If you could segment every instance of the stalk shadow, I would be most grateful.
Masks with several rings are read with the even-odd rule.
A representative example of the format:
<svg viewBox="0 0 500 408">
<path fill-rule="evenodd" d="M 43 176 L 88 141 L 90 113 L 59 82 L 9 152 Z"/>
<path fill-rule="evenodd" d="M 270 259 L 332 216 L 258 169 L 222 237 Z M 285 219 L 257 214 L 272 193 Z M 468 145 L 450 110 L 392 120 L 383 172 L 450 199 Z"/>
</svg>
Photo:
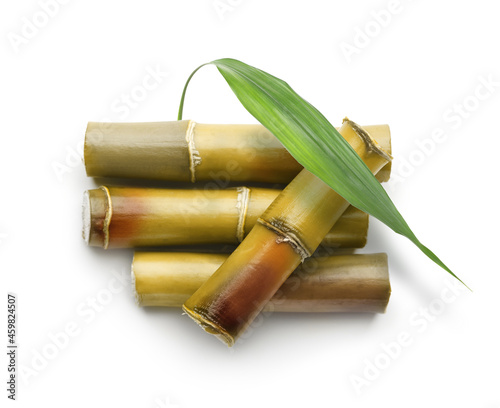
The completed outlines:
<svg viewBox="0 0 500 408">
<path fill-rule="evenodd" d="M 268 315 L 264 314 L 261 320 L 256 319 L 257 324 L 250 327 L 235 344 L 234 349 L 239 352 L 245 349 L 266 349 L 271 350 L 275 348 L 280 349 L 296 349 L 297 342 L 301 343 L 307 339 L 312 342 L 316 339 L 321 342 L 329 342 L 335 335 L 335 341 L 342 343 L 356 338 L 359 334 L 364 332 L 368 333 L 378 319 L 375 313 L 351 313 L 276 313 Z M 287 345 L 284 339 L 290 339 Z"/>
<path fill-rule="evenodd" d="M 222 345 L 219 339 L 205 332 L 186 315 L 185 315 L 180 307 L 176 308 L 172 307 L 143 307 L 137 306 L 141 318 L 150 322 L 155 325 L 155 330 L 159 330 L 159 336 L 172 337 L 174 329 L 177 335 L 175 341 L 182 345 L 194 353 L 191 357 L 195 359 L 203 357 L 204 353 L 214 354 L 224 359 L 234 349 Z"/>
<path fill-rule="evenodd" d="M 357 312 L 327 313 L 287 313 L 283 312 L 261 313 L 231 349 L 221 345 L 219 340 L 214 337 L 202 332 L 202 329 L 195 324 L 187 316 L 183 316 L 180 308 L 158 307 L 140 307 L 143 318 L 153 321 L 161 320 L 165 317 L 169 320 L 174 318 L 177 329 L 182 329 L 181 341 L 188 341 L 204 352 L 208 351 L 218 353 L 222 356 L 235 353 L 249 354 L 262 349 L 271 349 L 277 345 L 281 348 L 296 347 L 295 334 L 300 335 L 306 329 L 314 328 L 317 334 L 329 338 L 335 328 L 350 339 L 354 332 L 369 331 L 377 319 L 377 314 Z M 160 330 L 167 336 L 172 335 L 172 331 L 168 324 L 163 324 Z M 290 335 L 292 339 L 288 345 L 283 344 L 283 333 Z"/>
</svg>

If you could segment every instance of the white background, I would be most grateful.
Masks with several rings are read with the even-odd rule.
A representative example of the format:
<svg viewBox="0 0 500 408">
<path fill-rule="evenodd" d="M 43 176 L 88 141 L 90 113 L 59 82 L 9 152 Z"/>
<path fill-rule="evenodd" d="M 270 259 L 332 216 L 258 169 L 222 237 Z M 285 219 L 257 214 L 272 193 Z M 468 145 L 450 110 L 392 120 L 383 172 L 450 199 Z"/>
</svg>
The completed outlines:
<svg viewBox="0 0 500 408">
<path fill-rule="evenodd" d="M 396 8 L 389 1 L 283 1 L 245 0 L 163 1 L 68 1 L 47 13 L 38 1 L 1 2 L 1 165 L 0 234 L 2 301 L 1 334 L 6 344 L 6 291 L 18 295 L 18 363 L 27 370 L 19 380 L 18 407 L 167 407 L 263 406 L 318 407 L 407 406 L 499 408 L 499 354 L 498 177 L 500 87 L 499 14 L 496 1 L 400 1 Z M 360 252 L 388 252 L 393 293 L 386 315 L 268 315 L 249 337 L 230 350 L 200 329 L 178 310 L 147 310 L 136 307 L 128 282 L 132 254 L 130 250 L 108 251 L 86 247 L 81 238 L 80 204 L 83 191 L 97 184 L 86 176 L 79 157 L 87 121 L 142 121 L 175 120 L 180 95 L 187 76 L 200 64 L 221 57 L 238 58 L 284 79 L 337 125 L 345 115 L 362 124 L 389 123 L 392 129 L 394 161 L 393 181 L 385 186 L 417 235 L 430 247 L 473 289 L 472 293 L 461 289 L 445 290 L 456 283 L 409 243 L 378 222 L 372 220 L 368 246 Z M 208 123 L 253 123 L 214 67 L 205 67 L 191 82 L 184 117 Z M 103 297 L 110 283 L 119 289 L 98 312 L 90 313 L 92 299 Z M 152 69 L 162 71 L 154 87 L 143 96 L 137 88 Z M 69 325 L 78 333 L 54 351 L 54 337 Z M 383 351 L 407 332 L 409 346 Z M 121 97 L 135 93 L 142 96 L 127 108 Z M 444 130 L 446 140 L 428 142 L 437 128 Z M 2 387 L 6 390 L 7 362 L 2 351 Z M 36 355 L 54 352 L 44 365 Z M 490 81 L 489 91 L 480 83 Z M 425 321 L 422 310 L 430 307 Z"/>
</svg>

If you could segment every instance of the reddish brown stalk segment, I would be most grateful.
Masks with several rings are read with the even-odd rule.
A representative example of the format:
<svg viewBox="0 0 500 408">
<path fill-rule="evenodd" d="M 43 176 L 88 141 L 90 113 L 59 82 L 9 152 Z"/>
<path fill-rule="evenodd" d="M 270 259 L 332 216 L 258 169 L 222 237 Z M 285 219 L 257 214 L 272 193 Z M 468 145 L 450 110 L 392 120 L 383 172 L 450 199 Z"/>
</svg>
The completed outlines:
<svg viewBox="0 0 500 408">
<path fill-rule="evenodd" d="M 237 277 L 226 280 L 221 284 L 220 279 L 213 279 L 214 275 L 193 295 L 198 301 L 193 307 L 188 309 L 188 305 L 192 304 L 189 299 L 183 308 L 191 316 L 197 316 L 197 322 L 210 332 L 217 335 L 229 345 L 233 344 L 235 335 L 243 331 L 256 316 L 283 283 L 289 275 L 282 274 L 282 270 L 294 270 L 301 261 L 301 257 L 292 246 L 277 242 L 275 233 L 260 225 L 256 225 L 249 235 L 250 239 L 245 239 L 238 248 L 238 258 L 229 256 L 223 266 L 234 272 Z M 200 302 L 201 288 L 204 292 L 216 293 L 216 296 L 203 297 Z"/>
<path fill-rule="evenodd" d="M 302 260 L 311 255 L 347 207 L 348 203 L 323 182 L 306 170 L 302 170 L 299 174 L 272 203 L 246 238 L 227 260 L 186 302 L 183 307 L 184 311 L 207 331 L 216 335 L 228 345 L 232 346 L 236 340 L 251 323 L 256 316 Z M 340 133 L 351 145 L 372 172 L 376 173 L 391 159 L 364 130 L 349 120 L 345 120 Z"/>
<path fill-rule="evenodd" d="M 281 191 L 273 189 L 240 187 L 235 189 L 217 190 L 193 190 L 111 187 L 103 187 L 85 193 L 83 222 L 84 238 L 89 245 L 110 248 L 130 247 L 217 244 L 238 244 L 248 234 L 259 218 Z M 368 226 L 368 215 L 351 206 L 345 212 L 337 224 L 327 233 L 323 245 L 338 248 L 356 248 L 365 246 Z"/>
</svg>

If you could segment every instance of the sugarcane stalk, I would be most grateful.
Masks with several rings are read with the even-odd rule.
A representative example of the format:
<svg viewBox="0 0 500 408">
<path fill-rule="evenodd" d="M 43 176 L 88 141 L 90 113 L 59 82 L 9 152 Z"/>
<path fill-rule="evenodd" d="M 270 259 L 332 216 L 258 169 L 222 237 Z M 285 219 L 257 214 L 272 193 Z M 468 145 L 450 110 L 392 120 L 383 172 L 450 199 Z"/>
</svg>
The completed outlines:
<svg viewBox="0 0 500 408">
<path fill-rule="evenodd" d="M 384 313 L 391 293 L 388 270 L 387 255 L 383 253 L 375 254 L 342 255 L 309 258 L 295 270 L 265 306 L 263 310 L 275 312 L 361 312 Z M 220 254 L 161 252 L 135 252 L 132 264 L 132 278 L 138 304 L 144 306 L 179 307 L 222 265 L 229 255 Z"/>
<path fill-rule="evenodd" d="M 208 332 L 215 335 L 229 346 L 240 336 L 297 266 L 314 252 L 324 237 L 348 206 L 348 202 L 310 172 L 303 169 L 273 202 L 260 218 L 255 226 L 238 247 L 212 276 L 184 303 L 183 310 L 197 323 Z M 346 118 L 339 132 L 358 154 L 372 172 L 376 174 L 391 158 L 362 128 Z"/>
<path fill-rule="evenodd" d="M 136 178 L 190 182 L 199 181 L 214 181 L 225 186 L 231 181 L 249 181 L 273 183 L 288 183 L 302 170 L 302 166 L 291 156 L 277 139 L 262 125 L 231 125 L 201 124 L 188 120 L 183 121 L 134 123 L 109 123 L 89 122 L 85 135 L 84 158 L 87 175 L 93 177 L 107 177 Z M 390 131 L 387 125 L 365 126 L 366 131 L 387 151 L 391 151 Z M 390 174 L 391 166 L 389 162 L 377 175 L 380 181 L 388 181 Z"/>
<path fill-rule="evenodd" d="M 255 224 L 257 220 L 278 195 L 281 190 L 273 189 L 241 187 L 232 189 L 214 190 L 203 189 L 191 190 L 115 187 L 102 186 L 85 192 L 83 203 L 83 237 L 89 245 L 107 248 L 216 244 L 239 244 Z M 368 215 L 350 205 L 337 223 L 327 234 L 323 242 L 325 246 L 339 248 L 357 248 L 365 246 L 368 227 Z"/>
</svg>

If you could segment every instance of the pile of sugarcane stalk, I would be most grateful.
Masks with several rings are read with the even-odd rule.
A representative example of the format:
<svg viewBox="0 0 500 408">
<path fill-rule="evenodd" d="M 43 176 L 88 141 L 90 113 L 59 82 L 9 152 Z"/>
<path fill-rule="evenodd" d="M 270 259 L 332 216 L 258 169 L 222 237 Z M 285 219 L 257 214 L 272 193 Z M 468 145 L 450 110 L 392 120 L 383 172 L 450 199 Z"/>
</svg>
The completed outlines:
<svg viewBox="0 0 500 408">
<path fill-rule="evenodd" d="M 150 123 L 89 123 L 85 137 L 84 159 L 88 177 L 160 180 L 163 188 L 139 187 L 114 187 L 108 185 L 85 191 L 83 206 L 83 237 L 88 245 L 105 248 L 143 248 L 133 254 L 132 275 L 138 304 L 142 306 L 180 307 L 203 328 L 231 346 L 262 310 L 282 312 L 384 312 L 391 293 L 386 254 L 353 254 L 351 249 L 364 247 L 367 238 L 368 215 L 355 208 L 314 175 L 301 167 L 270 132 L 260 125 L 217 125 L 199 124 L 192 121 Z M 361 127 L 346 118 L 339 131 L 381 183 L 390 179 L 390 133 L 387 125 Z"/>
</svg>

